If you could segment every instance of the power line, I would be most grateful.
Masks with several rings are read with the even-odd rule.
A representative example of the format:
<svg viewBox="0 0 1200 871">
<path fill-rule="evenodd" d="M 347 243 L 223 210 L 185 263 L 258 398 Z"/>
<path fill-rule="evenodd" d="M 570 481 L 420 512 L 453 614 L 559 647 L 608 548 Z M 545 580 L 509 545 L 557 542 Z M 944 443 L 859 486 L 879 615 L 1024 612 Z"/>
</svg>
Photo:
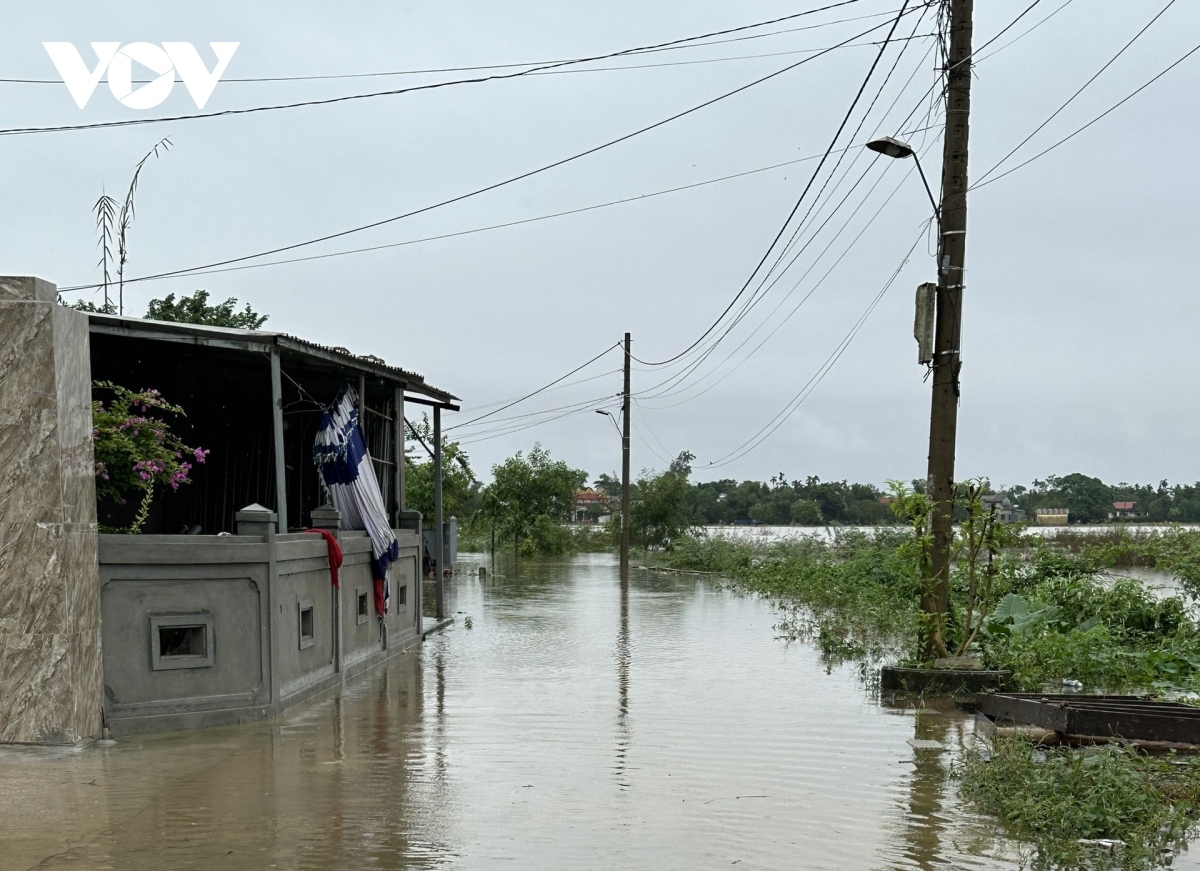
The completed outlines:
<svg viewBox="0 0 1200 871">
<path fill-rule="evenodd" d="M 900 21 L 907 12 L 908 0 L 905 0 L 905 4 L 891 24 L 888 35 L 871 65 L 865 78 L 817 167 L 782 225 L 741 288 L 718 317 L 698 338 L 682 351 L 661 361 L 652 362 L 633 357 L 642 365 L 655 367 L 666 365 L 679 359 L 696 347 L 709 335 L 713 332 L 746 291 L 780 240 L 815 181 L 849 120 L 863 93 Z"/>
<path fill-rule="evenodd" d="M 75 125 L 63 125 L 33 128 L 18 128 L 0 129 L 0 135 L 20 135 L 122 127 L 178 121 L 194 120 L 323 105 L 436 89 L 458 84 L 474 84 L 526 76 L 564 66 L 592 62 L 635 54 L 764 26 L 812 14 L 856 2 L 861 0 L 844 0 L 836 4 L 771 20 L 679 39 L 648 46 L 643 46 L 597 55 L 553 62 L 520 71 L 439 82 L 389 90 L 319 99 L 177 116 L 131 119 Z"/>
<path fill-rule="evenodd" d="M 1017 171 L 1061 146 L 1092 126 L 1156 82 L 1182 63 L 1195 53 L 1200 50 L 1200 44 L 1198 44 L 1134 91 L 1102 113 L 1057 142 L 1014 167 L 986 181 L 982 181 L 971 186 L 968 190 L 989 185 Z"/>
<path fill-rule="evenodd" d="M 139 277 L 138 281 L 160 280 L 175 277 L 188 277 L 245 270 L 332 258 L 448 239 L 498 229 L 502 229 L 640 201 L 752 175 L 818 159 L 822 155 L 811 155 L 805 157 L 688 184 L 573 209 L 458 231 L 396 242 L 307 256 L 212 269 L 199 268 L 164 275 L 160 277 L 149 276 Z M 84 284 L 60 288 L 59 293 L 66 293 L 99 288 L 100 284 Z M 861 146 L 849 145 L 843 151 Z"/>
<path fill-rule="evenodd" d="M 596 407 L 588 407 L 566 412 L 547 420 L 514 427 L 492 434 L 477 438 L 471 435 L 462 438 L 459 443 L 463 445 L 469 445 L 506 436 L 567 417 L 586 412 L 597 411 Z M 597 407 L 600 409 L 613 408 L 619 407 L 620 404 L 617 400 Z"/>
<path fill-rule="evenodd" d="M 508 69 L 536 66 L 587 63 L 589 58 L 542 60 L 499 64 L 355 73 L 296 76 L 222 77 L 221 84 L 272 83 L 346 80 Z M 747 40 L 764 38 L 817 29 L 855 21 L 893 15 L 891 11 L 844 18 L 803 27 L 791 28 L 729 39 L 653 48 L 628 50 L 627 57 L 636 57 L 660 52 L 704 48 Z M 586 69 L 546 69 L 526 73 L 531 76 L 617 71 L 771 57 L 800 53 L 807 50 L 798 50 L 660 63 Z M 60 79 L 0 77 L 0 84 L 60 85 L 64 82 Z M 154 79 L 132 79 L 131 84 L 147 84 Z"/>
<path fill-rule="evenodd" d="M 620 343 L 614 343 L 592 358 L 564 375 L 537 389 L 499 408 L 468 421 L 446 428 L 447 432 L 453 429 L 457 429 L 477 422 L 505 410 L 538 394 L 557 384 L 601 358 L 611 351 L 620 346 Z"/>
<path fill-rule="evenodd" d="M 1176 0 L 1171 0 L 1144 26 L 1111 58 L 1047 118 L 980 177 L 973 187 L 977 187 L 983 184 L 989 176 L 1058 116 L 1063 111 L 1087 88 L 1115 62 L 1170 8 L 1175 4 Z"/>
<path fill-rule="evenodd" d="M 551 390 L 560 390 L 570 386 L 574 386 L 612 375 L 621 373 L 623 369 L 619 368 L 613 370 L 609 370 L 600 374 L 577 380 L 568 382 L 554 386 Z M 477 411 L 508 403 L 516 397 L 507 398 L 488 403 L 483 403 L 463 409 L 463 411 L 473 413 Z"/>
<path fill-rule="evenodd" d="M 721 335 L 716 342 L 710 344 L 710 346 L 705 350 L 700 359 L 690 366 L 688 371 L 694 371 L 697 366 L 700 365 L 700 362 L 715 350 L 716 345 L 728 335 L 735 325 L 740 322 L 740 319 L 744 318 L 746 313 L 747 315 L 751 307 L 758 304 L 757 303 L 758 290 L 756 290 L 755 295 L 751 299 L 750 303 L 743 306 L 743 309 L 733 321 L 733 322 Z M 1034 1 L 1023 10 L 1012 20 L 999 31 L 981 46 L 980 45 L 980 49 L 988 47 L 991 44 L 995 42 L 1007 32 L 1011 29 L 1023 18 L 1032 11 L 1034 7 L 1038 6 L 1040 0 L 1032 0 Z M 1061 7 L 1037 24 L 1033 26 L 1030 30 L 1025 31 L 1025 33 L 1006 44 L 1007 45 L 997 49 L 996 48 L 996 52 L 992 52 L 992 54 L 996 54 L 1005 48 L 1010 44 L 1019 40 L 1030 32 L 1035 29 L 1037 29 L 1040 24 L 1044 24 L 1045 20 L 1049 20 L 1056 12 L 1061 11 Z M 700 340 L 696 342 L 691 344 L 693 345 L 687 349 L 685 349 L 683 353 L 678 355 L 674 358 L 664 362 L 670 362 L 676 359 L 682 358 L 682 357 L 689 353 L 692 348 L 694 348 L 700 344 Z M 706 333 L 711 332 L 715 328 L 716 324 L 719 324 L 721 319 L 724 318 L 732 306 L 732 301 L 731 305 L 726 308 L 725 312 L 722 312 L 721 316 L 709 329 Z M 804 225 L 804 221 L 802 221 L 796 231 L 796 233 L 793 233 L 792 239 L 785 248 L 786 253 L 786 248 L 791 246 L 793 241 L 796 240 L 797 236 Z M 918 103 L 918 109 L 920 102 L 924 101 L 924 97 L 932 94 L 936 88 L 936 82 L 922 97 Z M 678 376 L 666 380 L 668 381 L 663 384 L 669 383 L 673 380 L 676 380 L 685 377 L 688 373 L 686 371 Z M 745 285 L 742 290 L 738 295 L 739 295 L 745 292 Z M 908 113 L 908 118 L 911 118 L 913 112 Z M 901 122 L 902 125 L 907 123 L 907 117 L 904 122 Z M 817 199 L 820 203 L 820 195 L 819 193 Z M 780 260 L 776 260 L 776 264 L 777 266 Z M 737 298 L 734 298 L 733 302 L 737 302 Z M 894 72 L 896 66 L 893 66 L 893 72 Z M 896 98 L 896 100 L 899 100 L 899 94 Z M 810 207 L 809 213 L 810 215 L 812 210 Z M 764 277 L 762 281 L 766 281 L 766 277 Z M 882 94 L 882 85 L 881 87 L 880 94 Z M 760 290 L 762 287 L 762 283 L 760 283 Z M 701 336 L 701 341 L 703 340 L 704 336 Z M 648 364 L 646 365 L 654 366 L 654 364 Z M 889 78 L 892 73 L 892 72 L 889 72 Z M 899 58 L 895 60 L 899 63 Z M 861 121 L 859 126 L 863 126 Z M 818 167 L 818 172 L 820 172 L 820 167 Z M 867 114 L 869 114 L 870 110 L 869 108 Z M 762 328 L 758 328 L 754 331 L 756 331 Z M 808 218 L 807 214 L 804 219 Z M 829 218 L 827 218 L 826 223 L 828 222 Z M 884 86 L 888 83 L 884 82 Z M 864 113 L 864 121 L 866 115 Z M 834 172 L 836 172 L 836 168 L 835 166 Z M 778 310 L 778 306 L 776 306 L 776 310 Z M 878 96 L 877 94 L 876 99 L 877 101 Z M 893 107 L 895 103 L 893 100 Z M 910 83 L 912 78 L 910 77 Z M 843 199 L 842 202 L 846 202 Z M 832 215 L 828 216 L 832 218 Z M 645 361 L 639 361 L 644 363 Z M 828 186 L 828 181 L 826 183 Z M 772 269 L 774 270 L 774 265 Z M 913 29 L 916 31 L 916 28 Z M 874 104 L 874 101 L 871 102 Z M 778 241 L 778 238 L 775 239 Z M 901 91 L 905 89 L 901 89 Z M 774 283 L 773 281 L 772 287 Z M 890 106 L 889 111 L 890 113 Z M 793 262 L 794 264 L 794 257 Z M 832 176 L 829 177 L 832 178 Z M 824 188 L 821 189 L 824 190 Z M 821 225 L 824 226 L 824 224 Z"/>
<path fill-rule="evenodd" d="M 923 228 L 908 252 L 877 294 L 872 299 L 863 313 L 817 371 L 793 398 L 784 407 L 777 415 L 749 439 L 717 460 L 707 463 L 704 468 L 717 468 L 733 462 L 753 451 L 775 432 L 800 406 L 812 393 L 845 352 L 883 297 L 894 283 L 911 257 L 924 234 Z"/>
<path fill-rule="evenodd" d="M 823 56 L 852 41 L 884 27 L 886 23 L 871 28 L 824 50 L 687 109 L 623 135 L 567 157 L 457 196 L 394 216 L 301 242 L 184 269 L 174 270 L 126 279 L 125 284 L 186 274 L 200 270 L 229 265 L 289 251 L 382 226 L 471 198 L 534 176 L 606 149 L 701 110 L 779 76 Z"/>
</svg>

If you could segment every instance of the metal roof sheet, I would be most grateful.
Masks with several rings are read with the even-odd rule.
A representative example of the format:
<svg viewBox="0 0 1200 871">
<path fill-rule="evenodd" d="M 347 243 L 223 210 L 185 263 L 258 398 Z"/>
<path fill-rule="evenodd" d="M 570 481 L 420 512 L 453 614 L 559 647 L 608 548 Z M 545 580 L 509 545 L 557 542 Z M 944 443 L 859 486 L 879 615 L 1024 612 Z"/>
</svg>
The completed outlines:
<svg viewBox="0 0 1200 871">
<path fill-rule="evenodd" d="M 405 384 L 405 389 L 448 406 L 454 406 L 460 398 L 453 394 L 427 384 L 422 375 L 388 364 L 376 356 L 355 354 L 344 348 L 319 344 L 283 332 L 232 328 L 95 313 L 88 313 L 92 331 L 137 336 L 144 338 L 191 337 L 199 344 L 213 344 L 235 349 L 258 350 L 274 345 L 282 351 L 386 377 Z"/>
</svg>

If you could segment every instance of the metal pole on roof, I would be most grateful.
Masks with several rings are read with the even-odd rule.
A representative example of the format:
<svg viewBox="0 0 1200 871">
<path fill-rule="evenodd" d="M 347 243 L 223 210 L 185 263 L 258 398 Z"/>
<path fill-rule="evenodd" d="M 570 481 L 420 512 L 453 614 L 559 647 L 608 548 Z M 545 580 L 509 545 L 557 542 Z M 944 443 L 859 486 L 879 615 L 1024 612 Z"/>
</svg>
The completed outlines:
<svg viewBox="0 0 1200 871">
<path fill-rule="evenodd" d="M 404 390 L 403 385 L 397 385 L 394 390 L 394 424 L 393 452 L 394 472 L 393 476 L 395 512 L 394 525 L 399 528 L 400 515 L 405 509 L 405 471 Z"/>
<path fill-rule="evenodd" d="M 277 529 L 280 534 L 286 533 L 288 528 L 287 506 L 286 469 L 283 423 L 283 405 L 281 381 L 281 366 L 278 346 L 272 345 L 270 355 L 270 371 L 272 402 L 272 410 L 276 496 Z"/>
<path fill-rule="evenodd" d="M 442 441 L 441 432 L 441 407 L 435 404 L 433 423 L 434 456 L 433 460 L 434 466 L 435 560 L 436 602 L 436 619 L 444 619 L 444 554 Z"/>
</svg>

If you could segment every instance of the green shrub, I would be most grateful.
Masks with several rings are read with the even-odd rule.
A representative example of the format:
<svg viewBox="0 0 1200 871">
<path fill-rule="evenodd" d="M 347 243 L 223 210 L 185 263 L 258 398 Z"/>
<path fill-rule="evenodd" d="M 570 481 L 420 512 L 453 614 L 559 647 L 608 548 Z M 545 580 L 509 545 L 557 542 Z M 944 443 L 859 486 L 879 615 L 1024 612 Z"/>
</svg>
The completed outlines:
<svg viewBox="0 0 1200 871">
<path fill-rule="evenodd" d="M 995 740 L 989 751 L 968 750 L 954 772 L 964 797 L 978 809 L 998 817 L 1014 838 L 1036 849 L 1032 865 L 1036 869 L 1065 868 L 1110 868 L 1135 869 L 1159 867 L 1169 861 L 1163 851 L 1180 846 L 1193 831 L 1200 812 L 1200 763 L 1195 758 L 1149 757 L 1127 747 L 1111 746 L 1080 749 L 1064 748 L 1034 749 L 1021 740 Z M 1080 840 L 1117 839 L 1124 844 L 1111 852 Z"/>
</svg>

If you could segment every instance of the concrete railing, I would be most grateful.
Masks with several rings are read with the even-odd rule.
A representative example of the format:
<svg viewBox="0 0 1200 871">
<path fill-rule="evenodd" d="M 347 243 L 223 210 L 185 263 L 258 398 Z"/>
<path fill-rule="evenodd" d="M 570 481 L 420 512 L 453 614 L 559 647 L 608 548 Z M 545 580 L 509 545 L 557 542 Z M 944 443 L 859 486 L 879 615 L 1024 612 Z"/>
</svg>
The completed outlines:
<svg viewBox="0 0 1200 871">
<path fill-rule="evenodd" d="M 314 511 L 313 521 L 335 533 L 344 556 L 337 589 L 332 586 L 326 539 L 314 533 L 276 534 L 274 512 L 253 505 L 237 514 L 238 534 L 213 536 L 159 535 L 102 535 L 99 544 L 105 710 L 113 734 L 184 729 L 258 719 L 275 715 L 388 658 L 420 639 L 419 530 L 396 530 L 401 556 L 388 575 L 390 600 L 387 617 L 380 621 L 374 605 L 371 543 L 364 532 L 337 531 L 336 511 Z"/>
</svg>

